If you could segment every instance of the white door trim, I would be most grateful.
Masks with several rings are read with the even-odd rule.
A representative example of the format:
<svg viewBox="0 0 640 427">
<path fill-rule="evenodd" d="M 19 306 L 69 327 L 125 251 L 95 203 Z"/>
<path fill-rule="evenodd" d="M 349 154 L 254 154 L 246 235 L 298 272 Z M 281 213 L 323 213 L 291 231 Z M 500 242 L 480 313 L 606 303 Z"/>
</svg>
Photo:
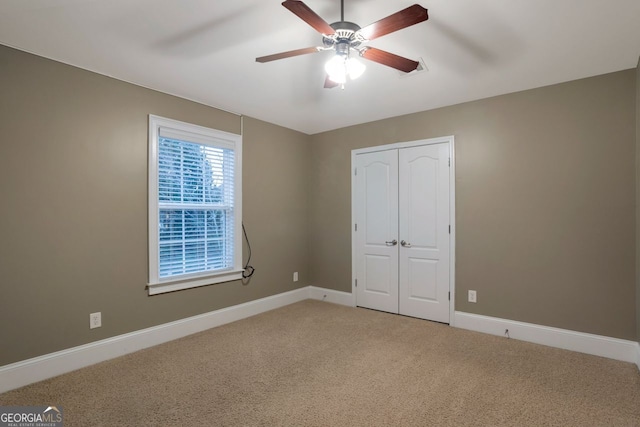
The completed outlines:
<svg viewBox="0 0 640 427">
<path fill-rule="evenodd" d="M 456 240 L 455 213 L 455 139 L 452 134 L 451 136 L 447 136 L 420 140 L 396 143 L 352 150 L 351 155 L 351 206 L 352 220 L 351 224 L 352 238 L 352 285 L 353 305 L 356 306 L 356 278 L 357 264 L 355 224 L 356 224 L 356 201 L 354 196 L 356 191 L 356 178 L 355 174 L 356 162 L 356 156 L 360 154 L 405 148 L 426 145 L 442 143 L 449 143 L 450 157 L 451 161 L 449 174 L 450 178 L 450 200 L 449 219 L 451 227 L 450 242 L 450 289 L 451 295 L 449 305 L 449 311 L 450 325 L 454 327 L 455 317 L 455 242 Z"/>
</svg>

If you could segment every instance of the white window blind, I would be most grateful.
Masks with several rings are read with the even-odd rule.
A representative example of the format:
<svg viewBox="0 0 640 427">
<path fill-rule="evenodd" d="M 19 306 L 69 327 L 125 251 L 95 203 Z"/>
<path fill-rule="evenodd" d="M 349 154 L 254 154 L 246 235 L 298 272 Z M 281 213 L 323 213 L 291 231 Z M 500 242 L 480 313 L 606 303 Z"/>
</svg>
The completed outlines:
<svg viewBox="0 0 640 427">
<path fill-rule="evenodd" d="M 155 244 L 149 247 L 154 249 L 157 265 L 150 273 L 150 285 L 169 281 L 225 272 L 236 272 L 239 268 L 238 255 L 241 248 L 239 242 L 237 194 L 237 145 L 232 141 L 174 126 L 157 126 L 156 131 L 156 158 L 155 213 L 157 221 Z"/>
</svg>

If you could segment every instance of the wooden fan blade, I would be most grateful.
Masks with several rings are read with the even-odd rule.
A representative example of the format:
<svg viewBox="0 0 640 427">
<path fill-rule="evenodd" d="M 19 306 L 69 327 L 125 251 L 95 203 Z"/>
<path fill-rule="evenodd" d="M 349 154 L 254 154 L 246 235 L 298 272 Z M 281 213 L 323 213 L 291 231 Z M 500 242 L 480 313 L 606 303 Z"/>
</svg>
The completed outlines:
<svg viewBox="0 0 640 427">
<path fill-rule="evenodd" d="M 303 20 L 321 34 L 330 35 L 334 34 L 335 30 L 325 21 L 312 10 L 304 3 L 298 0 L 286 0 L 281 4 L 286 8 Z"/>
<path fill-rule="evenodd" d="M 289 51 L 279 53 L 256 58 L 256 62 L 263 63 L 281 59 L 302 55 L 307 54 L 319 52 L 322 49 L 318 47 L 311 47 Z"/>
<path fill-rule="evenodd" d="M 366 39 L 371 40 L 427 20 L 428 18 L 428 14 L 427 9 L 415 3 L 414 5 L 393 14 L 367 26 L 359 30 L 358 33 Z"/>
<path fill-rule="evenodd" d="M 325 79 L 324 88 L 333 88 L 339 86 L 339 83 L 337 83 L 331 80 L 328 75 L 327 75 Z"/>
<path fill-rule="evenodd" d="M 418 68 L 419 62 L 415 61 L 375 48 L 368 48 L 361 53 L 361 56 L 367 59 L 407 73 L 412 71 Z"/>
</svg>

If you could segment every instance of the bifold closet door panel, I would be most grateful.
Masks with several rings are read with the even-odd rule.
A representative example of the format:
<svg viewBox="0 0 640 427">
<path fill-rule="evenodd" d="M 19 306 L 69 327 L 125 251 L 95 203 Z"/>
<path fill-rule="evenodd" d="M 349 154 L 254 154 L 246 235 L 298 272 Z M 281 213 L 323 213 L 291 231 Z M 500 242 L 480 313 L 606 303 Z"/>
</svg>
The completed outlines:
<svg viewBox="0 0 640 427">
<path fill-rule="evenodd" d="M 399 313 L 406 315 L 449 323 L 449 145 L 445 143 L 399 149 Z"/>
<path fill-rule="evenodd" d="M 357 155 L 356 201 L 357 211 L 356 220 L 357 228 L 356 237 L 357 279 L 356 298 L 358 306 L 390 312 L 398 313 L 398 163 L 397 149 Z"/>
</svg>

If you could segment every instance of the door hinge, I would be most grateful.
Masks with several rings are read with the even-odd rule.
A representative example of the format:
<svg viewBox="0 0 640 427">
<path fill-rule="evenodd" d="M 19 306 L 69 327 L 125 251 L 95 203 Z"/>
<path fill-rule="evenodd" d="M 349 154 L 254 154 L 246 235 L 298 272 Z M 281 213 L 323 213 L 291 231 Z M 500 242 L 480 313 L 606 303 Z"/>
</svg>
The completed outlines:
<svg viewBox="0 0 640 427">
<path fill-rule="evenodd" d="M 359 286 L 358 285 L 357 279 L 355 279 L 355 287 Z"/>
<path fill-rule="evenodd" d="M 354 175 L 357 176 L 357 168 L 355 168 L 354 171 Z"/>
<path fill-rule="evenodd" d="M 355 231 L 357 231 L 357 222 L 355 225 Z"/>
<path fill-rule="evenodd" d="M 451 293 L 449 290 L 448 295 L 448 299 L 450 302 L 451 298 Z"/>
<path fill-rule="evenodd" d="M 450 168 L 451 164 L 451 159 L 449 156 L 448 161 L 448 165 Z"/>
<path fill-rule="evenodd" d="M 451 224 L 450 226 L 449 224 L 448 229 L 449 234 L 451 234 Z"/>
</svg>

